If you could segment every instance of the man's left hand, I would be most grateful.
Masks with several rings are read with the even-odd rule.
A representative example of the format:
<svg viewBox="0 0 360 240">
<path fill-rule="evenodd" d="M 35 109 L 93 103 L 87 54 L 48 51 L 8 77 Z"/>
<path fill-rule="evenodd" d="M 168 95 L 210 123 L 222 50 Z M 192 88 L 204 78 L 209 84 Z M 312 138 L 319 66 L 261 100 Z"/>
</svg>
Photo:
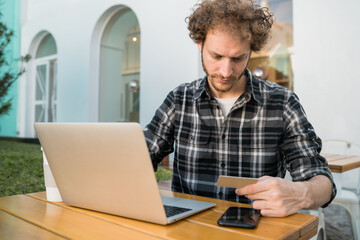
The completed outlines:
<svg viewBox="0 0 360 240">
<path fill-rule="evenodd" d="M 236 194 L 240 195 L 244 195 L 248 198 L 253 200 L 253 208 L 261 210 L 261 215 L 265 216 L 274 217 L 284 217 L 293 214 L 297 212 L 301 209 L 306 207 L 309 203 L 306 197 L 307 193 L 307 189 L 303 182 L 291 182 L 287 180 L 280 178 L 276 177 L 262 176 L 256 184 L 252 184 L 245 187 L 236 189 Z"/>
</svg>

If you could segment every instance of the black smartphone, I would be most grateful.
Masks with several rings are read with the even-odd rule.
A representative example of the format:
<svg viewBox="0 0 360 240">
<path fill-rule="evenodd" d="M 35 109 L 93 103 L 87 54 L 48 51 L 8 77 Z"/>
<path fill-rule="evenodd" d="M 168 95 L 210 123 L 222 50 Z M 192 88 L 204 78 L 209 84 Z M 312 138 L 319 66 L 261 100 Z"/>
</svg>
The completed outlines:
<svg viewBox="0 0 360 240">
<path fill-rule="evenodd" d="M 224 226 L 238 227 L 245 228 L 255 228 L 257 225 L 258 221 L 260 217 L 260 210 L 256 210 L 252 208 L 232 207 L 231 207 L 227 209 L 227 211 L 219 218 L 218 223 L 219 225 Z"/>
</svg>

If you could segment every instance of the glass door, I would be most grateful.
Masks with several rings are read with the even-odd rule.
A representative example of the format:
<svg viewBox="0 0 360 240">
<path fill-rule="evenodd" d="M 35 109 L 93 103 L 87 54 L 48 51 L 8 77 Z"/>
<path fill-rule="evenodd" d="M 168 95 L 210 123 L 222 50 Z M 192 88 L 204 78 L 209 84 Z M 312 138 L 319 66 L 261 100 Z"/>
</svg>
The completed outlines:
<svg viewBox="0 0 360 240">
<path fill-rule="evenodd" d="M 141 35 L 139 23 L 135 13 L 130 8 L 125 8 L 114 15 L 105 28 L 101 41 L 100 62 L 99 97 L 99 122 L 139 122 L 140 80 L 140 47 Z"/>
<path fill-rule="evenodd" d="M 293 25 L 292 0 L 257 0 L 257 4 L 260 4 L 261 6 L 270 8 L 275 15 L 276 19 L 271 30 L 271 39 L 261 51 L 252 53 L 250 60 L 247 67 L 258 77 L 262 79 L 274 82 L 293 90 L 293 71 L 292 67 L 293 47 Z"/>
<path fill-rule="evenodd" d="M 52 122 L 56 121 L 56 117 L 57 97 L 56 90 L 57 84 L 56 77 L 57 63 L 55 59 L 50 59 L 43 61 L 38 61 L 36 64 L 36 76 L 35 99 L 34 103 L 35 115 L 35 122 Z"/>
</svg>

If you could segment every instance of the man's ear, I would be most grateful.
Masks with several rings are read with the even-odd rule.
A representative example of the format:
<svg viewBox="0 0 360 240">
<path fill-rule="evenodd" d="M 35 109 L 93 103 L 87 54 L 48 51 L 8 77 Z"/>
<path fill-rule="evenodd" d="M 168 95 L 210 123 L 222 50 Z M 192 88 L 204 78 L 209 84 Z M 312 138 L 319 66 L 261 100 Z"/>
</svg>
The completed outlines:
<svg viewBox="0 0 360 240">
<path fill-rule="evenodd" d="M 199 43 L 197 44 L 200 51 L 201 53 L 202 51 L 202 43 Z"/>
</svg>

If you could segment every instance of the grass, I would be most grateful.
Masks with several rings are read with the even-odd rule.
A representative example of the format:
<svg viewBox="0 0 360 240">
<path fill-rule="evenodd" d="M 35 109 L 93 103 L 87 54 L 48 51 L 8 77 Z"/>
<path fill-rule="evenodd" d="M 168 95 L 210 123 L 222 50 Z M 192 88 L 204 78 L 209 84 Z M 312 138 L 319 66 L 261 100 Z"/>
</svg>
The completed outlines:
<svg viewBox="0 0 360 240">
<path fill-rule="evenodd" d="M 6 196 L 20 194 L 30 193 L 34 192 L 45 191 L 42 154 L 40 147 L 40 145 L 0 140 L 0 196 Z M 172 171 L 159 167 L 157 172 L 155 173 L 157 181 L 164 181 L 172 178 Z"/>
<path fill-rule="evenodd" d="M 173 179 L 172 178 L 172 171 L 161 167 L 158 167 L 158 169 L 155 173 L 156 178 L 157 182 L 169 180 Z"/>
<path fill-rule="evenodd" d="M 0 196 L 4 196 L 34 192 L 45 191 L 42 162 L 42 153 L 39 146 L 40 145 L 7 141 L 0 140 Z"/>
</svg>

